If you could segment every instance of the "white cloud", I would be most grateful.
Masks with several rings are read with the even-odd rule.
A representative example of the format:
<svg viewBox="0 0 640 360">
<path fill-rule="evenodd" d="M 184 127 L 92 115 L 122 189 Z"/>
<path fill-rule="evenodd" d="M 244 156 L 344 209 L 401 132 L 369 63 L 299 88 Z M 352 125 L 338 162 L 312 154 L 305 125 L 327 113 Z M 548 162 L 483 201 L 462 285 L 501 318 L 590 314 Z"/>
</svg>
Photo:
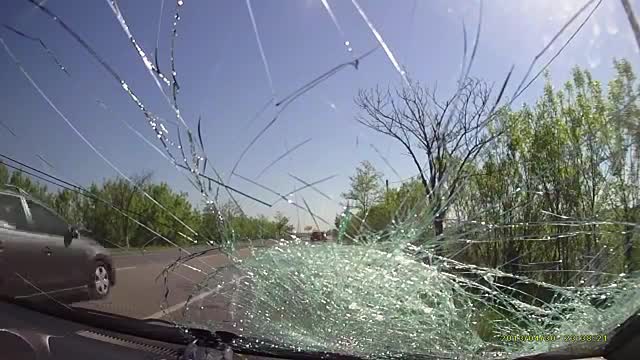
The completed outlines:
<svg viewBox="0 0 640 360">
<path fill-rule="evenodd" d="M 601 29 L 599 24 L 598 23 L 594 23 L 592 30 L 593 35 L 596 37 L 598 37 L 601 33 Z"/>
<path fill-rule="evenodd" d="M 598 56 L 594 56 L 588 55 L 587 59 L 590 68 L 593 69 L 597 68 L 600 65 L 601 61 L 600 57 Z"/>
</svg>

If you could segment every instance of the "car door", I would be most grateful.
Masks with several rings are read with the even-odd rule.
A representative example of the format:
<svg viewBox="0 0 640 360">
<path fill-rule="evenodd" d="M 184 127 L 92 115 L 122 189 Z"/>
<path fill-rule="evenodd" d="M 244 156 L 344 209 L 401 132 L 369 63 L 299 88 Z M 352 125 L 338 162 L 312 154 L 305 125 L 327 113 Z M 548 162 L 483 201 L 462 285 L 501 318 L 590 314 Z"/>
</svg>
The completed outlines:
<svg viewBox="0 0 640 360">
<path fill-rule="evenodd" d="M 30 296 L 37 293 L 43 285 L 41 255 L 41 243 L 32 237 L 29 231 L 29 227 L 25 201 L 23 197 L 16 194 L 0 193 L 0 291 L 5 295 L 16 297 Z"/>
<path fill-rule="evenodd" d="M 85 267 L 85 257 L 81 245 L 69 237 L 69 225 L 52 211 L 38 202 L 28 199 L 26 200 L 31 219 L 31 228 L 34 237 L 39 239 L 42 245 L 41 251 L 43 264 L 46 264 L 44 287 L 47 292 L 56 293 L 74 289 L 87 284 L 87 278 L 86 271 L 82 271 Z"/>
</svg>

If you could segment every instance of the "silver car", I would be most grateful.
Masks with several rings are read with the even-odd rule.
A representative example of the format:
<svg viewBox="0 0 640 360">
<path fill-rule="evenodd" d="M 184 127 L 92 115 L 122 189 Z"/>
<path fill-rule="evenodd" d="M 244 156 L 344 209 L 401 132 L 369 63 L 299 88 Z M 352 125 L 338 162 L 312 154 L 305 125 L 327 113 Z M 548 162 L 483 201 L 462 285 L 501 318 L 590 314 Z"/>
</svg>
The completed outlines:
<svg viewBox="0 0 640 360">
<path fill-rule="evenodd" d="M 78 230 L 68 224 L 51 209 L 17 188 L 13 190 L 0 189 L 0 295 L 16 298 L 64 297 L 68 295 L 87 294 L 90 299 L 98 299 L 106 297 L 115 283 L 115 270 L 110 253 L 95 241 L 79 234 Z"/>
</svg>

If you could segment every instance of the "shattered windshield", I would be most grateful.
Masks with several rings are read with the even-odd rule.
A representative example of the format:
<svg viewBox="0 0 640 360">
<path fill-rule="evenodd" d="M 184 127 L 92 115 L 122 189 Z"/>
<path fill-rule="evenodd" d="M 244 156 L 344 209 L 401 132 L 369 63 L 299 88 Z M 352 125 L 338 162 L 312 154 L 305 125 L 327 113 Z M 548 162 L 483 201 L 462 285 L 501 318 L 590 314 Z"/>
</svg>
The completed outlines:
<svg viewBox="0 0 640 360">
<path fill-rule="evenodd" d="M 612 332 L 640 309 L 640 46 L 639 6 L 627 0 L 428 1 L 318 0 L 278 1 L 92 1 L 16 0 L 2 4 L 0 36 L 0 101 L 5 109 L 0 128 L 0 294 L 14 298 L 48 301 L 142 319 L 163 320 L 179 327 L 229 331 L 255 340 L 254 349 L 276 348 L 382 358 L 411 354 L 447 358 L 514 358 L 574 345 L 596 348 L 608 342 Z"/>
</svg>

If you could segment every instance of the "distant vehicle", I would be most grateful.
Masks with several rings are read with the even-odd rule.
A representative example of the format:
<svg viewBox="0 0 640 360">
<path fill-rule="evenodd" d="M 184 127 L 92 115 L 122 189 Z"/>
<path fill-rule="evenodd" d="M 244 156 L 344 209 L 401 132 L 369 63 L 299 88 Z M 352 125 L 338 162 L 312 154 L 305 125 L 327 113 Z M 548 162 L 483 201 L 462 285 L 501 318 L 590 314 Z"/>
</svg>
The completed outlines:
<svg viewBox="0 0 640 360">
<path fill-rule="evenodd" d="M 115 269 L 109 251 L 95 241 L 81 234 L 76 227 L 70 226 L 52 210 L 23 191 L 17 188 L 9 190 L 0 188 L 0 294 L 14 298 L 24 298 L 55 297 L 76 294 L 88 294 L 90 299 L 100 299 L 106 297 L 115 283 Z"/>
<path fill-rule="evenodd" d="M 311 233 L 310 240 L 311 241 L 313 242 L 318 241 L 326 241 L 327 239 L 326 233 L 322 231 L 314 231 Z"/>
</svg>

